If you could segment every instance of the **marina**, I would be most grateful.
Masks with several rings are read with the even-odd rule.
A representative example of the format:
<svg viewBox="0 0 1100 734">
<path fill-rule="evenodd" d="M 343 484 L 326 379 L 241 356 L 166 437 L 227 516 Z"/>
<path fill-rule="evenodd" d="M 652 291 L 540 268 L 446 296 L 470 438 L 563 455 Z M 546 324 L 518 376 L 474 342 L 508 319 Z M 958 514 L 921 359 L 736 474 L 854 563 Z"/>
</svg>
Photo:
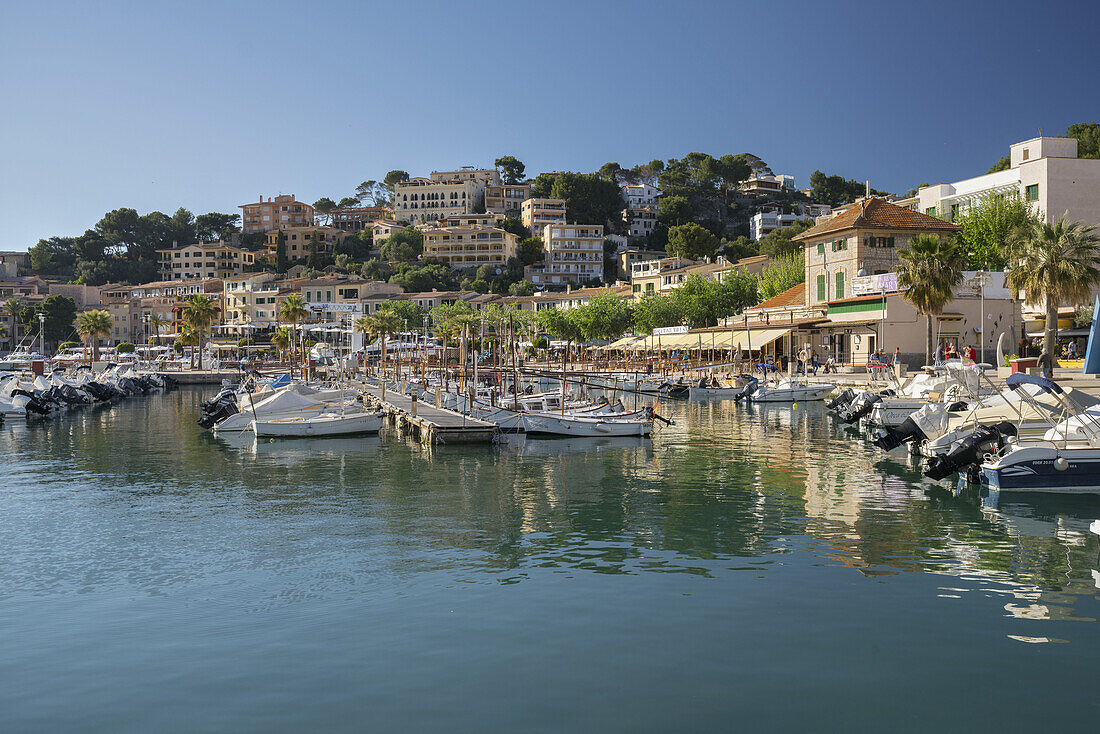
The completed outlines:
<svg viewBox="0 0 1100 734">
<path fill-rule="evenodd" d="M 52 724 L 104 730 L 132 727 L 130 699 L 142 698 L 141 727 L 172 731 L 226 726 L 291 730 L 308 723 L 329 728 L 540 728 L 537 710 L 569 700 L 554 723 L 582 728 L 613 715 L 616 729 L 700 727 L 734 717 L 805 727 L 828 721 L 859 729 L 886 715 L 928 723 L 924 704 L 896 692 L 919 688 L 957 728 L 1069 725 L 1091 704 L 1091 668 L 1100 639 L 1095 502 L 1082 498 L 1018 496 L 992 507 L 980 494 L 922 478 L 919 462 L 906 452 L 885 454 L 816 404 L 786 405 L 699 399 L 660 403 L 672 424 L 656 423 L 652 438 L 555 439 L 513 434 L 486 445 L 427 444 L 385 425 L 380 436 L 259 440 L 248 432 L 212 433 L 195 426 L 211 387 L 185 387 L 36 421 L 7 421 L 0 428 L 0 451 L 10 459 L 0 500 L 8 559 L 0 568 L 0 616 L 11 640 L 0 671 L 16 684 L 0 690 L 0 704 L 13 730 L 38 730 L 44 711 L 33 703 L 44 690 L 65 689 L 66 708 L 49 716 Z M 1022 676 L 1053 708 L 1039 711 L 1025 698 L 999 695 Z M 692 698 L 690 711 L 673 703 Z"/>
</svg>

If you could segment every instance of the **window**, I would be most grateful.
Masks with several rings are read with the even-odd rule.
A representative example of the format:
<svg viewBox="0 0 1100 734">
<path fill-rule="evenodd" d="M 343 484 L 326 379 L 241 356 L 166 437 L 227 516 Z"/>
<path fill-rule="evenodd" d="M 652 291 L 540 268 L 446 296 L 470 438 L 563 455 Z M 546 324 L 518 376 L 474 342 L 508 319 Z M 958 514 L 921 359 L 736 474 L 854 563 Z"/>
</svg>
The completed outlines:
<svg viewBox="0 0 1100 734">
<path fill-rule="evenodd" d="M 835 285 L 836 299 L 843 299 L 844 297 L 845 276 L 843 272 L 839 272 L 836 274 Z"/>
<path fill-rule="evenodd" d="M 654 291 L 654 284 L 651 282 L 645 284 L 645 289 L 646 293 L 653 293 Z"/>
<path fill-rule="evenodd" d="M 825 253 L 825 247 L 824 243 L 822 243 L 817 245 L 817 251 L 819 255 L 824 255 Z"/>
<path fill-rule="evenodd" d="M 1039 197 L 1038 184 L 1034 184 L 1026 186 L 1026 197 L 1027 201 L 1038 201 Z"/>
<path fill-rule="evenodd" d="M 817 277 L 817 301 L 826 301 L 826 274 L 819 274 Z"/>
<path fill-rule="evenodd" d="M 1025 160 L 1029 160 L 1029 149 L 1025 148 L 1022 152 L 1022 160 L 1027 161 Z"/>
<path fill-rule="evenodd" d="M 925 213 L 930 216 L 936 216 L 936 211 L 937 213 L 936 207 L 931 207 L 927 208 Z"/>
</svg>

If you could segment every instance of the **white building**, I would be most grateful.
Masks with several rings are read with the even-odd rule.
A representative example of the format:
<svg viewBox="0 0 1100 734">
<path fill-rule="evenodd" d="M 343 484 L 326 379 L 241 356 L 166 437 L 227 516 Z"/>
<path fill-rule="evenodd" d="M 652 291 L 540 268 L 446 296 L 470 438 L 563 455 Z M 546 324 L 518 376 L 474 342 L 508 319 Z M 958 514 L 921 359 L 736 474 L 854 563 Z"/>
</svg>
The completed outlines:
<svg viewBox="0 0 1100 734">
<path fill-rule="evenodd" d="M 527 267 L 524 275 L 536 285 L 551 284 L 579 283 L 591 280 L 603 280 L 603 248 L 604 234 L 602 225 L 573 225 L 549 224 L 544 227 L 542 236 L 545 253 L 544 264 L 540 267 Z"/>
<path fill-rule="evenodd" d="M 896 202 L 900 206 L 950 220 L 966 209 L 970 203 L 995 194 L 1015 192 L 1043 213 L 1048 221 L 1054 221 L 1067 212 L 1069 221 L 1080 221 L 1100 226 L 1100 160 L 1077 158 L 1078 141 L 1073 138 L 1040 137 L 1011 145 L 1010 150 L 1010 165 L 1008 169 L 952 183 L 938 184 L 921 188 L 915 196 Z"/>
<path fill-rule="evenodd" d="M 751 217 L 749 225 L 750 232 L 749 236 L 751 240 L 756 241 L 776 229 L 793 225 L 802 217 L 796 214 L 784 214 L 774 211 L 759 211 Z"/>
<path fill-rule="evenodd" d="M 638 209 L 650 207 L 655 209 L 658 199 L 662 193 L 659 189 L 651 185 L 642 183 L 643 184 L 625 184 L 621 186 L 622 194 L 628 208 Z"/>
<path fill-rule="evenodd" d="M 628 224 L 629 228 L 629 236 L 632 238 L 644 238 L 653 232 L 657 222 L 657 215 L 654 209 L 640 208 L 628 208 L 623 210 L 622 216 L 624 223 Z"/>
<path fill-rule="evenodd" d="M 413 223 L 433 222 L 444 217 L 473 213 L 476 208 L 484 204 L 484 198 L 486 182 L 479 178 L 470 177 L 460 178 L 447 178 L 461 172 L 432 173 L 432 178 L 413 178 L 395 184 L 393 207 L 395 220 Z M 482 172 L 470 171 L 471 176 Z"/>
</svg>

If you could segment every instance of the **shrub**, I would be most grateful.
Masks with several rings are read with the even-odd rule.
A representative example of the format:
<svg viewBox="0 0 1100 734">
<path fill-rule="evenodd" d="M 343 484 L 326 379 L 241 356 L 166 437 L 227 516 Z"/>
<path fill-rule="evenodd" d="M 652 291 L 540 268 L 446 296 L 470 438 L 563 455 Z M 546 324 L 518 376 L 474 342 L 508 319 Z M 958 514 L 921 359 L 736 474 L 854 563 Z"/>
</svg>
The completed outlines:
<svg viewBox="0 0 1100 734">
<path fill-rule="evenodd" d="M 116 349 L 116 353 L 121 354 L 133 353 L 137 350 L 133 343 L 124 342 L 117 345 Z"/>
<path fill-rule="evenodd" d="M 73 341 L 64 341 L 59 346 L 59 351 L 62 351 L 73 348 L 81 347 L 83 345 L 79 342 Z"/>
</svg>

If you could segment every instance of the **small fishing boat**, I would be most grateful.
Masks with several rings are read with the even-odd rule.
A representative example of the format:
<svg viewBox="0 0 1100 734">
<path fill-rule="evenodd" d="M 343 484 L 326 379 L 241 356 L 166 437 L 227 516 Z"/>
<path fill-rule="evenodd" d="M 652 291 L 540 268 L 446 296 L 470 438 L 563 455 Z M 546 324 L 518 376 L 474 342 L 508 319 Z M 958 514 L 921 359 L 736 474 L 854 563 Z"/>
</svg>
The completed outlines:
<svg viewBox="0 0 1100 734">
<path fill-rule="evenodd" d="M 253 420 L 252 429 L 257 437 L 316 437 L 378 433 L 382 425 L 383 417 L 381 412 L 362 412 L 358 413 L 324 413 L 312 416 L 299 416 Z"/>
<path fill-rule="evenodd" d="M 522 413 L 526 433 L 553 436 L 590 437 L 613 436 L 649 436 L 652 430 L 652 419 L 648 417 L 616 419 L 608 417 L 583 417 L 572 415 L 557 415 L 546 413 Z"/>
</svg>

